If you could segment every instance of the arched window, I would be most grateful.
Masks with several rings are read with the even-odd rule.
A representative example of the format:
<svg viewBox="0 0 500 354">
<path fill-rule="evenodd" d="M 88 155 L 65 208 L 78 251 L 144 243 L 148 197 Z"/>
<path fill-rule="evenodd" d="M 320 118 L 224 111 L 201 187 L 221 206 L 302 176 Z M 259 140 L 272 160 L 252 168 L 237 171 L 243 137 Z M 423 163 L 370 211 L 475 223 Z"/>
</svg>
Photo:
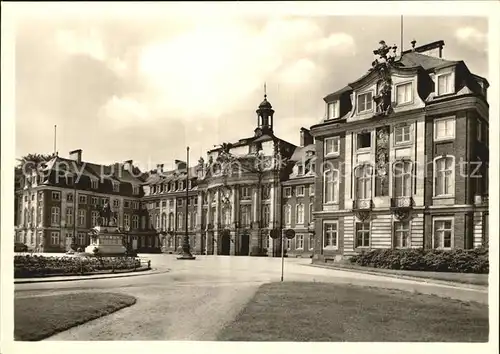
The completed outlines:
<svg viewBox="0 0 500 354">
<path fill-rule="evenodd" d="M 371 190 L 372 182 L 372 175 L 373 169 L 371 165 L 366 164 L 358 166 L 355 170 L 356 192 L 356 199 L 360 200 L 365 199 L 371 199 L 372 193 L 372 188 Z"/>
<path fill-rule="evenodd" d="M 160 216 L 158 213 L 155 217 L 156 221 L 156 229 L 159 230 L 161 226 L 160 221 Z"/>
<path fill-rule="evenodd" d="M 195 229 L 196 228 L 197 218 L 197 213 L 195 210 L 192 214 L 191 225 L 191 229 Z"/>
<path fill-rule="evenodd" d="M 334 169 L 329 169 L 324 172 L 324 203 L 338 203 L 339 187 L 339 171 Z"/>
<path fill-rule="evenodd" d="M 270 221 L 270 206 L 267 204 L 263 206 L 263 223 L 262 227 L 269 227 Z"/>
<path fill-rule="evenodd" d="M 35 211 L 34 207 L 31 208 L 30 217 L 30 221 L 31 223 L 35 223 L 35 217 L 34 215 Z"/>
<path fill-rule="evenodd" d="M 163 231 L 167 229 L 167 218 L 166 213 L 162 213 L 161 220 L 161 227 Z"/>
<path fill-rule="evenodd" d="M 454 162 L 455 158 L 452 156 L 443 156 L 435 158 L 434 163 L 434 196 L 453 196 L 454 194 L 455 173 L 454 168 Z"/>
<path fill-rule="evenodd" d="M 174 229 L 174 213 L 172 212 L 169 213 L 168 225 L 168 229 L 170 230 Z"/>
<path fill-rule="evenodd" d="M 187 215 L 187 219 L 188 229 L 191 229 L 191 226 L 192 216 L 190 212 Z"/>
<path fill-rule="evenodd" d="M 394 189 L 394 197 L 408 197 L 412 195 L 412 169 L 413 165 L 412 161 L 406 160 L 396 161 L 393 165 Z"/>
<path fill-rule="evenodd" d="M 177 229 L 183 229 L 184 227 L 184 219 L 183 214 L 184 213 L 181 212 L 177 213 Z"/>
</svg>

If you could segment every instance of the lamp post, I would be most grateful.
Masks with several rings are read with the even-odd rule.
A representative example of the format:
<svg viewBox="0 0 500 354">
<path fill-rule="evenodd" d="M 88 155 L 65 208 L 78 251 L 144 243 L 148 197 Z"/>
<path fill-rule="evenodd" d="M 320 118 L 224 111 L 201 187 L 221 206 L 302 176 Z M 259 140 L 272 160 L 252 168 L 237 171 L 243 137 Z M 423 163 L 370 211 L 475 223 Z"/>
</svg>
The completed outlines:
<svg viewBox="0 0 500 354">
<path fill-rule="evenodd" d="M 189 189 L 189 147 L 187 147 L 186 174 L 186 179 L 185 212 L 185 232 L 183 240 L 182 247 L 183 254 L 176 259 L 183 260 L 193 260 L 197 258 L 191 254 L 190 247 L 189 239 L 188 222 L 188 211 Z"/>
</svg>

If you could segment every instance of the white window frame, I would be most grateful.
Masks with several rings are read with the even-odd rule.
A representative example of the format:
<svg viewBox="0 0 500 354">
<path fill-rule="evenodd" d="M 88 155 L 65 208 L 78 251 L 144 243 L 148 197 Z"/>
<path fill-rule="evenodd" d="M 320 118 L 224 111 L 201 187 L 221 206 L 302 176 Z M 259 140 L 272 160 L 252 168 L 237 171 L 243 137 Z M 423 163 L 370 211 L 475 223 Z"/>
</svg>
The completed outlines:
<svg viewBox="0 0 500 354">
<path fill-rule="evenodd" d="M 362 114 L 370 112 L 373 112 L 374 107 L 373 100 L 373 91 L 371 90 L 363 92 L 357 94 L 356 97 L 356 110 L 357 114 Z M 365 100 L 365 107 L 369 101 L 370 103 L 370 109 L 360 110 L 359 100 L 361 96 L 365 96 L 367 95 L 371 95 L 369 99 L 367 100 Z"/>
<path fill-rule="evenodd" d="M 287 204 L 286 203 L 284 210 L 285 208 L 284 212 L 285 216 L 284 214 L 285 225 L 290 226 L 292 222 L 291 223 L 292 215 L 292 209 L 291 205 Z"/>
<path fill-rule="evenodd" d="M 135 185 L 133 187 L 133 193 L 134 195 L 138 195 L 139 193 L 139 186 Z"/>
<path fill-rule="evenodd" d="M 303 175 L 304 173 L 304 165 L 300 164 L 297 164 L 297 175 Z"/>
<path fill-rule="evenodd" d="M 326 119 L 329 120 L 336 119 L 340 117 L 340 112 L 339 107 L 340 109 L 339 100 L 335 100 L 331 102 L 326 103 L 327 115 Z M 332 108 L 333 106 L 333 110 Z"/>
<path fill-rule="evenodd" d="M 444 118 L 439 118 L 434 120 L 433 126 L 434 134 L 434 141 L 450 140 L 455 139 L 456 133 L 456 117 L 442 117 Z M 452 132 L 448 134 L 446 134 L 442 136 L 438 136 L 438 124 L 444 122 L 445 126 L 445 131 L 446 129 L 446 122 L 449 121 L 453 122 L 451 130 L 452 130 Z"/>
<path fill-rule="evenodd" d="M 87 204 L 87 196 L 85 195 L 79 195 L 78 198 L 78 204 Z"/>
<path fill-rule="evenodd" d="M 394 145 L 402 145 L 407 144 L 412 142 L 412 127 L 410 124 L 406 125 L 395 126 L 393 131 L 394 137 Z M 404 130 L 408 128 L 408 135 L 407 133 L 408 138 L 407 140 L 403 139 L 405 138 L 405 134 Z M 397 138 L 399 134 L 398 133 L 399 130 L 401 130 L 401 139 L 399 142 Z"/>
<path fill-rule="evenodd" d="M 413 189 L 413 161 L 409 160 L 398 160 L 393 163 L 392 175 L 393 173 L 393 195 L 395 198 L 402 197 L 411 197 Z M 401 179 L 401 189 L 399 192 L 397 189 L 397 179 Z M 402 168 L 395 169 L 398 165 L 402 167 Z M 409 165 L 409 171 L 405 169 Z"/>
<path fill-rule="evenodd" d="M 91 197 L 91 205 L 98 205 L 98 198 L 96 197 Z"/>
<path fill-rule="evenodd" d="M 371 236 L 371 222 L 366 222 L 356 221 L 354 227 L 355 236 L 354 239 L 354 245 L 356 249 L 365 248 L 370 248 L 372 239 Z M 368 245 L 364 245 L 360 246 L 357 245 L 358 237 L 358 232 L 357 225 L 359 224 L 368 224 L 368 230 L 362 229 L 364 230 L 360 230 L 363 234 L 367 232 L 368 232 L 369 237 L 368 238 Z"/>
<path fill-rule="evenodd" d="M 242 186 L 241 189 L 241 199 L 247 199 L 251 198 L 250 186 Z M 207 197 L 207 201 L 208 203 L 208 199 Z M 213 198 L 212 201 L 213 203 Z"/>
<path fill-rule="evenodd" d="M 296 234 L 295 239 L 295 249 L 298 250 L 303 250 L 304 248 L 304 234 Z M 299 239 L 301 240 L 299 243 Z"/>
<path fill-rule="evenodd" d="M 91 188 L 94 189 L 98 189 L 99 185 L 99 181 L 96 179 L 92 179 L 91 182 Z"/>
<path fill-rule="evenodd" d="M 92 211 L 91 214 L 91 225 L 92 227 L 97 226 L 97 222 L 99 217 L 99 212 L 97 211 Z"/>
<path fill-rule="evenodd" d="M 309 245 L 308 245 L 309 247 L 309 251 L 314 250 L 315 243 L 315 239 L 313 235 L 309 235 L 308 241 Z"/>
<path fill-rule="evenodd" d="M 314 219 L 313 218 L 314 207 L 314 203 L 309 203 L 309 223 L 312 223 Z"/>
<path fill-rule="evenodd" d="M 61 195 L 60 192 L 56 191 L 53 191 L 52 194 L 52 200 L 60 200 Z M 27 201 L 28 196 L 25 196 L 25 201 Z"/>
<path fill-rule="evenodd" d="M 409 82 L 405 82 L 401 83 L 395 85 L 395 96 L 396 106 L 400 106 L 413 103 L 413 83 L 414 82 L 410 81 Z M 405 101 L 400 102 L 399 99 L 398 89 L 402 87 L 407 87 L 409 86 L 410 87 L 409 92 L 410 92 L 409 96 L 409 100 L 406 100 L 406 94 L 407 92 L 405 88 Z"/>
<path fill-rule="evenodd" d="M 120 190 L 120 183 L 118 182 L 113 181 L 112 183 L 113 187 L 113 192 L 119 192 Z"/>
<path fill-rule="evenodd" d="M 364 131 L 366 132 L 357 132 L 355 135 L 356 151 L 364 152 L 365 151 L 371 151 L 374 141 L 372 134 L 372 132 L 368 132 Z M 358 136 L 362 134 L 368 134 L 370 137 L 370 146 L 366 147 L 359 147 L 358 144 L 359 141 Z"/>
<path fill-rule="evenodd" d="M 73 199 L 74 197 L 73 193 L 68 193 L 67 196 L 67 202 L 72 202 L 75 200 Z"/>
<path fill-rule="evenodd" d="M 299 197 L 303 197 L 305 194 L 305 186 L 303 185 L 298 185 L 300 186 L 296 186 L 296 196 Z M 299 192 L 300 191 L 302 192 Z"/>
<path fill-rule="evenodd" d="M 450 250 L 454 248 L 454 217 L 452 216 L 444 216 L 440 217 L 433 217 L 432 222 L 432 245 L 433 249 L 437 249 Z M 451 234 L 450 247 L 444 247 L 444 234 L 443 232 L 442 237 L 440 237 L 439 244 L 437 245 L 435 244 L 436 236 L 436 222 L 444 222 L 447 221 L 451 221 L 451 230 L 450 228 Z M 441 231 L 446 231 L 449 229 L 441 229 Z"/>
<path fill-rule="evenodd" d="M 314 196 L 315 194 L 315 184 L 313 183 L 314 184 L 310 184 L 308 188 L 309 188 L 309 196 Z"/>
<path fill-rule="evenodd" d="M 449 94 L 453 94 L 455 89 L 454 86 L 454 73 L 452 72 L 445 72 L 447 73 L 443 73 L 436 75 L 435 90 L 435 92 L 437 96 L 441 96 Z M 449 91 L 445 92 L 440 92 L 439 87 L 439 79 L 443 77 L 449 77 L 450 83 L 449 81 L 449 86 L 446 87 L 450 90 Z"/>
<path fill-rule="evenodd" d="M 303 225 L 305 220 L 305 211 L 304 204 L 300 203 L 296 205 L 296 220 L 295 224 Z M 300 219 L 299 217 L 300 215 Z"/>
<path fill-rule="evenodd" d="M 138 229 L 139 227 L 139 216 L 137 215 L 133 215 L 132 218 L 132 229 Z"/>
<path fill-rule="evenodd" d="M 81 227 L 85 227 L 86 225 L 86 210 L 84 209 L 79 209 L 78 212 L 78 226 Z M 83 223 L 82 221 L 83 218 Z"/>
<path fill-rule="evenodd" d="M 292 187 L 284 187 L 283 192 L 284 197 L 287 198 L 291 198 L 292 196 Z"/>
<path fill-rule="evenodd" d="M 455 193 L 455 157 L 452 155 L 441 155 L 443 156 L 438 156 L 434 158 L 433 163 L 433 197 L 442 197 L 449 198 L 454 197 Z M 452 161 L 451 174 L 451 180 L 449 184 L 452 189 L 450 193 L 437 194 L 437 184 L 438 174 L 437 165 L 438 161 L 444 159 L 448 159 L 449 157 Z M 447 171 L 446 164 L 444 171 Z M 444 183 L 447 181 L 445 180 L 442 182 Z M 442 185 L 445 186 L 445 184 Z"/>
<path fill-rule="evenodd" d="M 51 209 L 51 225 L 55 226 L 59 226 L 61 221 L 61 216 L 60 207 L 56 206 L 53 206 Z M 25 210 L 26 214 L 27 214 L 27 209 Z"/>
<path fill-rule="evenodd" d="M 82 232 L 79 232 L 77 235 L 77 241 L 78 245 L 85 245 L 86 241 L 86 234 Z"/>
<path fill-rule="evenodd" d="M 331 169 L 325 170 L 323 176 L 324 195 L 323 202 L 325 204 L 338 204 L 339 202 L 339 178 L 340 174 L 338 170 L 333 168 Z M 329 197 L 327 191 L 327 184 L 332 184 L 332 196 L 331 200 L 327 197 Z M 327 181 L 327 176 L 328 174 L 332 174 L 331 181 Z"/>
<path fill-rule="evenodd" d="M 270 218 L 271 214 L 270 213 L 270 205 L 268 204 L 264 204 L 263 207 L 263 213 L 262 211 L 263 217 L 263 227 L 268 227 L 271 221 Z"/>
<path fill-rule="evenodd" d="M 400 249 L 411 248 L 411 222 L 408 220 L 404 220 L 402 221 L 394 221 L 393 226 L 393 236 L 394 248 Z M 407 224 L 407 228 L 398 228 L 398 225 L 405 225 L 403 224 Z M 407 234 L 406 238 L 403 238 L 402 235 L 405 231 Z M 405 240 L 406 244 L 407 245 L 403 245 L 403 240 Z M 398 243 L 399 241 L 399 246 L 397 245 Z"/>
<path fill-rule="evenodd" d="M 323 249 L 333 249 L 337 250 L 339 245 L 339 225 L 338 220 L 324 220 L 323 223 L 323 235 L 322 233 L 323 239 L 322 238 L 323 245 Z M 334 239 L 328 235 L 328 233 L 333 234 L 331 235 L 335 234 L 335 245 L 333 245 L 333 242 L 329 242 Z M 335 225 L 335 226 L 331 231 L 327 230 L 327 225 Z"/>
<path fill-rule="evenodd" d="M 51 238 L 50 236 L 51 245 L 60 245 L 60 232 L 58 231 L 51 231 L 50 234 Z"/>
<path fill-rule="evenodd" d="M 67 207 L 66 210 L 66 226 L 73 226 L 74 220 L 74 212 L 73 207 Z"/>
<path fill-rule="evenodd" d="M 354 185 L 355 199 L 360 200 L 365 200 L 372 199 L 373 193 L 373 185 L 374 167 L 368 164 L 362 164 L 357 166 L 356 165 L 353 181 L 354 181 Z M 358 184 L 358 179 L 364 179 L 369 181 L 363 184 L 368 187 L 369 190 L 364 191 L 363 196 L 361 196 L 359 191 Z M 371 173 L 367 175 L 359 176 L 357 170 L 362 168 L 369 168 Z"/>
<path fill-rule="evenodd" d="M 334 137 L 326 138 L 324 140 L 324 156 L 329 156 L 327 157 L 335 156 L 339 156 L 340 154 L 340 139 L 339 135 Z"/>
<path fill-rule="evenodd" d="M 120 200 L 118 199 L 114 199 L 113 202 L 113 207 L 118 208 L 120 207 Z"/>
</svg>

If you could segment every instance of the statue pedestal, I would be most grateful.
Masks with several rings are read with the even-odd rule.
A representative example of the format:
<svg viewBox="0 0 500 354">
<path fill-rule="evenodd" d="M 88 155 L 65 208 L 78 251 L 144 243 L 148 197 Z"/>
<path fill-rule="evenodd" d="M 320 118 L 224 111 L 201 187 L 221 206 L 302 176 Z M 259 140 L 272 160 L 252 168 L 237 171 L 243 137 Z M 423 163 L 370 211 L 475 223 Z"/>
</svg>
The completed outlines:
<svg viewBox="0 0 500 354">
<path fill-rule="evenodd" d="M 124 255 L 126 252 L 126 248 L 123 244 L 123 240 L 124 234 L 115 227 L 103 226 L 97 226 L 92 229 L 91 234 L 91 241 L 90 245 L 85 248 L 86 253 L 94 254 L 94 249 L 96 248 L 99 250 L 98 255 Z"/>
</svg>

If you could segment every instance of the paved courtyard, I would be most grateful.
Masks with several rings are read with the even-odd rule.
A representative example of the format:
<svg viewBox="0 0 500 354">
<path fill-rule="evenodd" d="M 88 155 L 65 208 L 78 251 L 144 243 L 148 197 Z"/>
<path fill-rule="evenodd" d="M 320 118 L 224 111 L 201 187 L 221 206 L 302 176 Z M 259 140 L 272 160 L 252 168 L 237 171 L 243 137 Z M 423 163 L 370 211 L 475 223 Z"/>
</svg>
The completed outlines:
<svg viewBox="0 0 500 354">
<path fill-rule="evenodd" d="M 160 254 L 143 256 L 150 259 L 157 272 L 140 276 L 63 282 L 15 284 L 15 297 L 33 297 L 59 293 L 103 291 L 117 292 L 132 295 L 137 298 L 137 303 L 133 306 L 58 334 L 46 340 L 214 340 L 222 327 L 233 319 L 252 297 L 260 285 L 269 282 L 279 281 L 281 273 L 281 260 L 277 258 L 210 256 L 199 256 L 193 261 L 180 261 L 173 255 Z M 455 286 L 392 278 L 377 275 L 363 274 L 308 266 L 310 259 L 285 259 L 285 281 L 303 281 L 361 285 L 404 290 L 441 296 L 445 302 L 446 298 L 487 303 L 488 295 L 484 289 L 472 286 Z"/>
</svg>

